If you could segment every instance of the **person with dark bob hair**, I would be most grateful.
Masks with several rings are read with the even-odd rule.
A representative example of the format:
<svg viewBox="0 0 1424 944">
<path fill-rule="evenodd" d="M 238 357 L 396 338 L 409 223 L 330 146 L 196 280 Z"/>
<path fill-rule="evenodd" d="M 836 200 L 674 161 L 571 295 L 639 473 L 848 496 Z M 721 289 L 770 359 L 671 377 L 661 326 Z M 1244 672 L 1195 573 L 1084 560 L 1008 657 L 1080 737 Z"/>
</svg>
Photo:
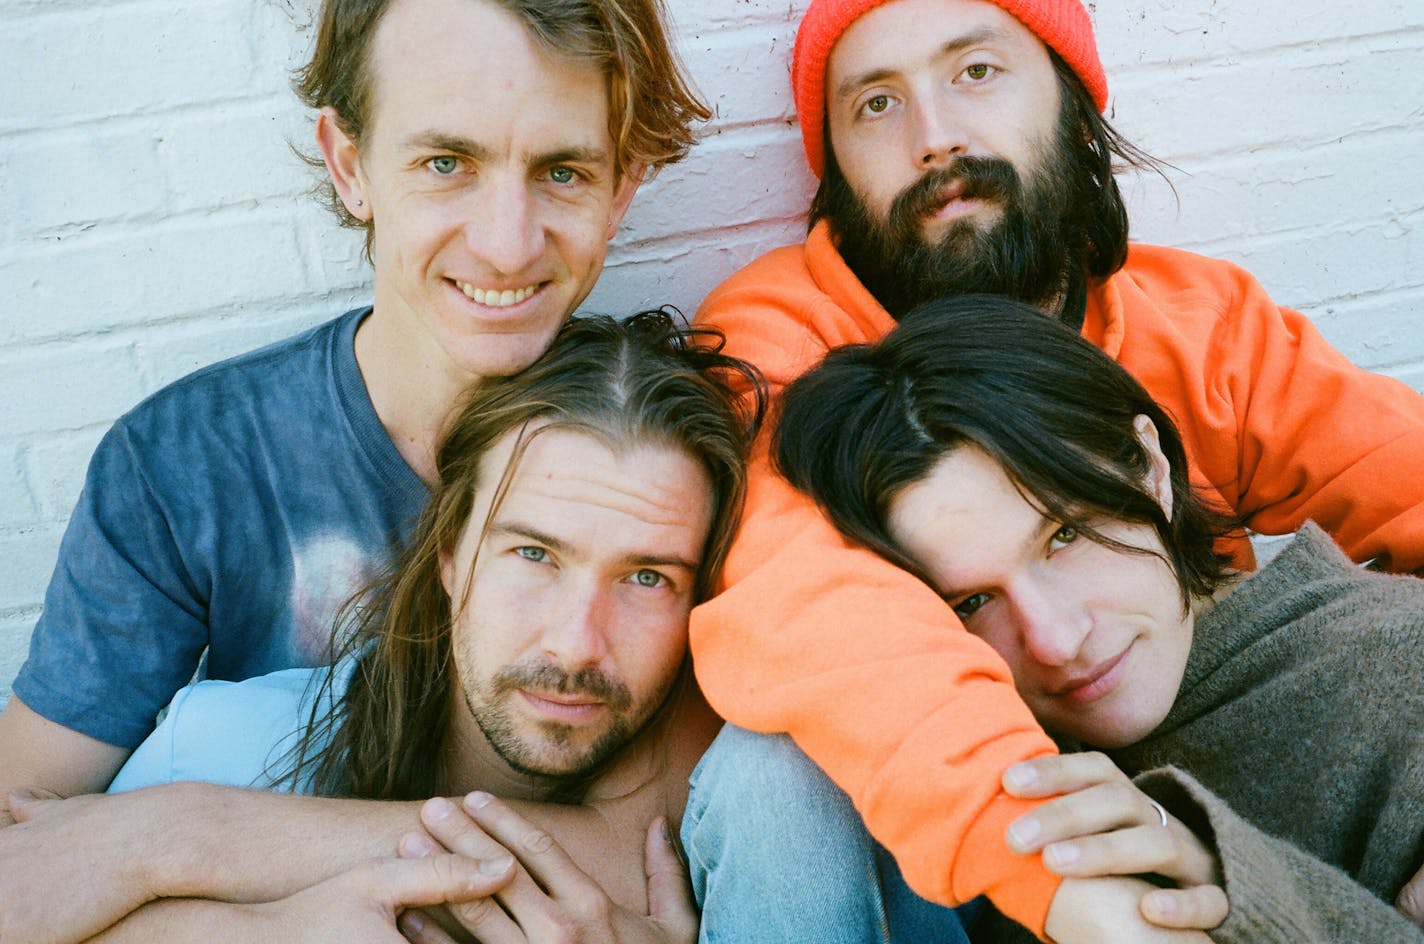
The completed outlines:
<svg viewBox="0 0 1424 944">
<path fill-rule="evenodd" d="M 1077 335 L 1023 304 L 991 296 L 967 296 L 921 305 L 876 344 L 842 347 L 786 389 L 774 438 L 775 463 L 790 482 L 813 498 L 845 537 L 920 577 L 1006 662 L 1021 695 L 1045 729 L 1077 752 L 1025 761 L 1004 771 L 1003 786 L 1016 796 L 1056 799 L 1008 826 L 1008 844 L 1067 877 L 1151 874 L 1180 888 L 1144 891 L 1144 915 L 1198 914 L 1214 940 L 1235 942 L 1424 941 L 1424 935 L 1391 905 L 1424 854 L 1424 831 L 1416 816 L 1424 797 L 1424 581 L 1361 571 L 1312 523 L 1254 576 L 1235 572 L 1216 544 L 1237 529 L 1232 521 L 1203 503 L 1189 481 L 1185 453 L 1174 421 L 1122 367 Z M 1022 933 L 1005 922 L 996 931 L 1008 940 Z"/>
<path fill-rule="evenodd" d="M 1404 382 L 1353 366 L 1310 321 L 1233 262 L 1134 240 L 1119 174 L 1161 169 L 1115 127 L 1109 75 L 1094 31 L 1117 7 L 1074 0 L 807 0 L 789 61 L 790 85 L 808 168 L 819 180 L 804 240 L 770 250 L 724 281 L 703 300 L 695 321 L 724 330 L 731 352 L 756 364 L 779 391 L 838 346 L 879 341 L 918 305 L 948 296 L 989 294 L 1016 299 L 1079 334 L 1129 371 L 1178 420 L 1191 479 L 1209 499 L 1259 534 L 1284 535 L 1314 520 L 1352 557 L 1401 573 L 1424 572 L 1424 400 Z M 763 855 L 769 822 L 791 822 L 798 810 L 788 798 L 816 794 L 879 852 L 878 886 L 908 889 L 949 911 L 985 895 L 1005 914 L 1060 942 L 1123 939 L 1135 911 L 1114 922 L 1108 906 L 1000 841 L 1007 824 L 1040 804 L 996 788 L 998 771 L 1054 748 L 982 647 L 967 646 L 954 613 L 900 570 L 847 548 L 815 506 L 773 473 L 765 446 L 754 449 L 746 515 L 726 568 L 727 589 L 692 615 L 691 642 L 699 685 L 733 732 L 708 749 L 684 826 L 695 888 L 720 884 L 719 870 L 752 887 L 803 888 L 815 878 Z M 1423 867 L 1400 899 L 1424 925 Z M 1252 547 L 1239 533 L 1216 546 L 1249 567 Z M 828 855 L 818 848 L 784 858 L 824 872 Z M 902 660 L 919 674 L 885 671 Z"/>
</svg>

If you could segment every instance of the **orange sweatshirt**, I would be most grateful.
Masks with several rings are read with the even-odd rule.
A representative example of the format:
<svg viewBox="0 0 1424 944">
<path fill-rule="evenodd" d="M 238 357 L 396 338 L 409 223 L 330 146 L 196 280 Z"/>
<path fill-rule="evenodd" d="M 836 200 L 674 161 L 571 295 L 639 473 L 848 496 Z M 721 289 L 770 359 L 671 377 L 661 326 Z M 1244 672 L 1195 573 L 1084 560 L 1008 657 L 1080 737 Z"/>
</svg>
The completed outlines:
<svg viewBox="0 0 1424 944">
<path fill-rule="evenodd" d="M 988 646 L 965 631 L 935 592 L 873 554 L 846 544 L 811 502 L 769 471 L 765 433 L 756 451 L 744 524 L 725 571 L 726 590 L 693 612 L 691 638 L 697 677 L 714 708 L 731 722 L 761 732 L 785 732 L 849 794 L 872 834 L 894 854 L 910 886 L 931 900 L 953 906 L 986 892 L 1001 911 L 1040 933 L 1058 880 L 1036 856 L 1011 854 L 1003 838 L 1006 825 L 1037 803 L 1009 798 L 999 787 L 1003 769 L 1055 749 L 1019 699 L 1006 666 Z M 1243 515 L 1261 533 L 1283 533 L 1313 518 L 1358 560 L 1378 556 L 1396 571 L 1424 566 L 1424 399 L 1396 381 L 1358 370 L 1326 343 L 1303 315 L 1274 305 L 1253 277 L 1231 264 L 1167 248 L 1134 245 L 1123 270 L 1090 288 L 1083 334 L 1135 375 L 1180 424 L 1197 485 Z M 822 222 L 802 245 L 773 250 L 735 275 L 706 298 L 697 320 L 726 332 L 728 352 L 758 364 L 776 391 L 814 365 L 830 347 L 880 339 L 895 323 L 846 267 Z M 1250 547 L 1235 549 L 1249 565 Z"/>
</svg>

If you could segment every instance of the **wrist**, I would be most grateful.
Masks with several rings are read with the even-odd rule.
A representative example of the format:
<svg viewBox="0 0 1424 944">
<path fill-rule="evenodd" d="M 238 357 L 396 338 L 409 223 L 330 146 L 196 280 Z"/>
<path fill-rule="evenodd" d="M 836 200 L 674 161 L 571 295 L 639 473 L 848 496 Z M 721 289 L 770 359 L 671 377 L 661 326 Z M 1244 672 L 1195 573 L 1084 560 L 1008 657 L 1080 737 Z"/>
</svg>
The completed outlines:
<svg viewBox="0 0 1424 944">
<path fill-rule="evenodd" d="M 222 810 L 218 788 L 205 783 L 179 782 L 146 788 L 122 795 L 131 807 L 120 811 L 133 830 L 133 855 L 127 857 L 132 878 L 142 886 L 151 898 L 216 898 L 219 882 L 217 873 L 221 859 L 217 838 L 222 831 L 215 827 Z"/>
</svg>

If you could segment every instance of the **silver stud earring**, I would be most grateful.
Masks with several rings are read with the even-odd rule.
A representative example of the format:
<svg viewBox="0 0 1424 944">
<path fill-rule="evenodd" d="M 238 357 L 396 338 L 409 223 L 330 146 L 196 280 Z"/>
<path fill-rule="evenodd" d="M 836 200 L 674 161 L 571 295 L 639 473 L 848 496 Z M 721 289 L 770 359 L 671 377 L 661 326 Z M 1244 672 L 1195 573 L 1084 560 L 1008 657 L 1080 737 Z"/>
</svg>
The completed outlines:
<svg viewBox="0 0 1424 944">
<path fill-rule="evenodd" d="M 364 200 L 360 199 L 356 200 L 356 205 L 359 207 L 364 206 Z"/>
</svg>

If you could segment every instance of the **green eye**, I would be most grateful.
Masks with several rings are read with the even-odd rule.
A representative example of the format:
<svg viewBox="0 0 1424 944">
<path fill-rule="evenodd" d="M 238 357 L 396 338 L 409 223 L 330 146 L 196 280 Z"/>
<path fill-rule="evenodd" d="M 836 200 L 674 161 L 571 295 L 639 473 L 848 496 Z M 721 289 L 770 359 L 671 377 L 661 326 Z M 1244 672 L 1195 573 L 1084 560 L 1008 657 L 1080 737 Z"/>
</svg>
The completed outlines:
<svg viewBox="0 0 1424 944">
<path fill-rule="evenodd" d="M 1055 544 L 1059 544 L 1064 545 L 1072 543 L 1078 539 L 1079 535 L 1079 531 L 1072 526 L 1064 525 L 1055 532 L 1051 540 Z"/>
<path fill-rule="evenodd" d="M 640 586 L 650 588 L 658 586 L 662 583 L 664 579 L 662 575 L 655 571 L 644 569 L 636 572 L 633 576 L 634 581 Z"/>
<path fill-rule="evenodd" d="M 454 173 L 459 167 L 459 163 L 457 158 L 449 156 L 439 156 L 431 159 L 428 164 L 437 174 L 444 175 L 449 175 Z"/>
<path fill-rule="evenodd" d="M 972 65 L 966 68 L 964 74 L 970 79 L 974 81 L 981 81 L 989 76 L 993 67 L 983 63 Z"/>
<path fill-rule="evenodd" d="M 564 184 L 572 182 L 576 176 L 575 172 L 571 168 L 564 166 L 555 166 L 550 171 L 550 178 L 557 183 Z"/>
</svg>

